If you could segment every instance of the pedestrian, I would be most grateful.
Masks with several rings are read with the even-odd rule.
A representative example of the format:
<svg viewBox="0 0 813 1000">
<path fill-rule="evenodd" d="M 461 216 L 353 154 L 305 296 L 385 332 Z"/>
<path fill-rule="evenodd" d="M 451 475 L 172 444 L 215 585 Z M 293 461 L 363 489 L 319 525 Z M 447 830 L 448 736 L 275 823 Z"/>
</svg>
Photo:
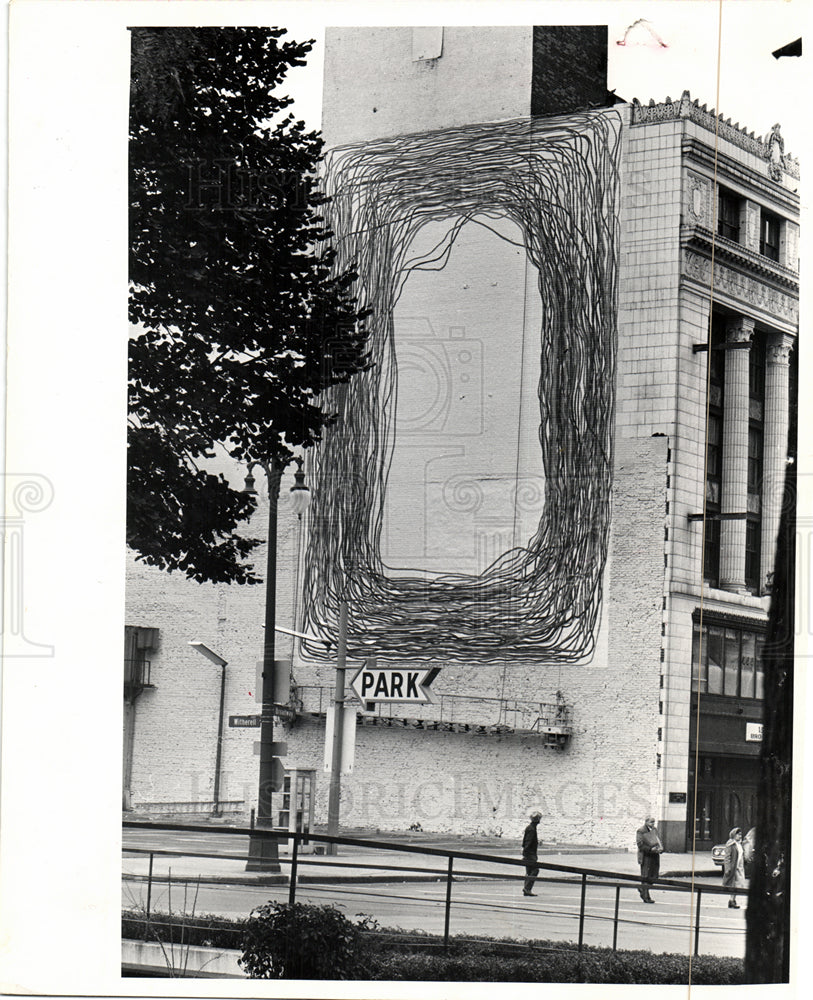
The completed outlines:
<svg viewBox="0 0 813 1000">
<path fill-rule="evenodd" d="M 539 811 L 535 811 L 530 814 L 530 821 L 524 832 L 522 848 L 522 856 L 525 863 L 526 876 L 524 881 L 523 896 L 535 896 L 533 889 L 535 880 L 539 873 L 538 860 L 538 843 L 537 828 L 542 816 Z"/>
<path fill-rule="evenodd" d="M 729 838 L 726 844 L 726 850 L 724 861 L 722 884 L 726 887 L 733 889 L 741 888 L 745 885 L 744 866 L 744 852 L 742 843 L 743 837 L 741 828 L 735 827 L 730 831 Z M 732 892 L 728 904 L 728 908 L 740 908 L 737 899 L 737 894 Z"/>
<path fill-rule="evenodd" d="M 644 903 L 654 903 L 649 891 L 649 887 L 658 878 L 660 863 L 660 854 L 664 851 L 656 828 L 654 816 L 645 818 L 644 825 L 636 831 L 636 840 L 638 851 L 638 860 L 641 870 L 641 885 L 638 891 Z"/>
<path fill-rule="evenodd" d="M 744 837 L 742 842 L 743 852 L 744 872 L 746 880 L 752 878 L 756 849 L 756 830 L 753 826 Z"/>
</svg>

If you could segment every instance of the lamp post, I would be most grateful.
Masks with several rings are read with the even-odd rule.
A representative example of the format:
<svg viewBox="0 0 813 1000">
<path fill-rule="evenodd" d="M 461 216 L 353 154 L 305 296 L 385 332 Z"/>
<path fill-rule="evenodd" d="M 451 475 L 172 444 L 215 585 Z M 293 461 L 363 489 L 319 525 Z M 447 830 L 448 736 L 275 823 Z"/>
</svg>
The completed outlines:
<svg viewBox="0 0 813 1000">
<path fill-rule="evenodd" d="M 219 717 L 217 735 L 217 744 L 214 776 L 213 803 L 213 815 L 220 815 L 220 778 L 222 754 L 224 710 L 225 688 L 225 669 L 228 662 L 214 652 L 201 642 L 196 640 L 188 643 L 194 648 L 213 663 L 221 668 L 221 679 L 219 709 Z"/>
<path fill-rule="evenodd" d="M 274 643 L 275 639 L 277 544 L 277 515 L 281 478 L 287 463 L 272 460 L 258 463 L 265 473 L 268 486 L 268 519 L 264 638 L 262 668 L 262 697 L 258 800 L 256 819 L 257 833 L 250 836 L 247 871 L 280 871 L 277 838 L 262 835 L 261 830 L 273 827 L 272 793 L 281 787 L 281 767 L 273 735 L 275 696 Z M 300 518 L 310 503 L 310 493 L 304 482 L 302 459 L 298 458 L 294 485 L 291 489 L 293 507 Z M 251 467 L 246 479 L 245 492 L 255 492 Z"/>
</svg>

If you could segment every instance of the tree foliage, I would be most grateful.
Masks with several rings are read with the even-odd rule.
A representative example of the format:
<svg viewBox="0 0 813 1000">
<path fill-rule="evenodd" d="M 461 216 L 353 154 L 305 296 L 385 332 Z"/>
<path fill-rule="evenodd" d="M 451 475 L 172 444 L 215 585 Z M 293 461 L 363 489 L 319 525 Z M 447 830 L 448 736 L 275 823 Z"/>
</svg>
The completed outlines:
<svg viewBox="0 0 813 1000">
<path fill-rule="evenodd" d="M 312 43 L 283 42 L 284 29 L 244 28 L 133 28 L 132 33 L 130 152 L 130 321 L 135 325 L 129 351 L 128 542 L 143 561 L 200 581 L 257 582 L 246 560 L 257 543 L 239 530 L 254 510 L 254 498 L 231 489 L 225 479 L 205 471 L 217 445 L 237 461 L 285 467 L 296 449 L 312 445 L 331 416 L 318 405 L 321 390 L 347 380 L 366 365 L 364 323 L 353 294 L 354 272 L 334 273 L 330 233 L 318 211 L 325 200 L 318 190 L 316 170 L 322 149 L 322 139 L 286 110 L 292 101 L 276 92 L 289 68 L 303 65 Z"/>
</svg>

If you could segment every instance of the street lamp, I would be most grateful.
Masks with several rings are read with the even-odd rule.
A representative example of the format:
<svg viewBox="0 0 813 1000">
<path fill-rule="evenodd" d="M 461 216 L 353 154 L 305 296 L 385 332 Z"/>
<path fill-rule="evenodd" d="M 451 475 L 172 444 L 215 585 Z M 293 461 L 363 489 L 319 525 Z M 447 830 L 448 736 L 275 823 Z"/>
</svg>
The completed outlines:
<svg viewBox="0 0 813 1000">
<path fill-rule="evenodd" d="M 273 742 L 273 725 L 275 706 L 275 619 L 278 504 L 282 475 L 288 463 L 271 459 L 266 462 L 255 463 L 265 472 L 268 488 L 268 527 L 263 658 L 262 663 L 262 703 L 260 741 L 259 781 L 256 826 L 260 831 L 273 827 L 272 793 L 281 787 L 278 752 L 280 748 Z M 247 871 L 280 871 L 277 839 L 260 833 L 250 836 Z M 300 518 L 310 504 L 310 492 L 305 484 L 301 458 L 296 458 L 297 468 L 294 485 L 291 490 L 293 508 Z M 246 478 L 245 492 L 256 493 L 251 465 Z"/>
<path fill-rule="evenodd" d="M 221 667 L 221 679 L 216 757 L 214 774 L 213 807 L 213 815 L 220 815 L 220 778 L 222 754 L 225 686 L 225 668 L 228 662 L 214 652 L 201 642 L 196 640 L 188 642 L 191 646 L 216 665 Z"/>
</svg>

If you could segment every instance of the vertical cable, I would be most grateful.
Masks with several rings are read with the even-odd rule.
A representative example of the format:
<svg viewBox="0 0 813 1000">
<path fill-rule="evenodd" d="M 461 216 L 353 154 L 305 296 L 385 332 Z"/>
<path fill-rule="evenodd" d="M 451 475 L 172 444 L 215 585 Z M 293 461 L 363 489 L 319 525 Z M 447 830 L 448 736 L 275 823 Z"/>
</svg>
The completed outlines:
<svg viewBox="0 0 813 1000">
<path fill-rule="evenodd" d="M 711 359 L 712 345 L 711 328 L 714 300 L 714 278 L 718 207 L 719 201 L 717 184 L 718 170 L 721 58 L 723 0 L 718 0 L 718 30 L 713 177 L 711 254 L 709 292 L 709 314 L 707 362 L 703 478 L 702 483 L 703 495 L 700 572 L 699 631 L 697 673 L 697 702 L 695 718 L 695 734 L 692 845 L 690 881 L 694 890 L 696 875 L 696 856 L 700 729 L 701 718 L 700 711 L 701 696 L 700 683 L 700 668 L 703 661 L 703 618 L 705 595 L 705 585 L 704 572 L 707 513 L 708 435 L 711 376 Z M 688 950 L 689 971 L 688 976 L 688 995 L 691 995 L 693 950 L 692 939 L 692 924 L 700 915 L 695 916 L 695 893 L 692 891 L 690 907 L 690 942 Z"/>
</svg>

